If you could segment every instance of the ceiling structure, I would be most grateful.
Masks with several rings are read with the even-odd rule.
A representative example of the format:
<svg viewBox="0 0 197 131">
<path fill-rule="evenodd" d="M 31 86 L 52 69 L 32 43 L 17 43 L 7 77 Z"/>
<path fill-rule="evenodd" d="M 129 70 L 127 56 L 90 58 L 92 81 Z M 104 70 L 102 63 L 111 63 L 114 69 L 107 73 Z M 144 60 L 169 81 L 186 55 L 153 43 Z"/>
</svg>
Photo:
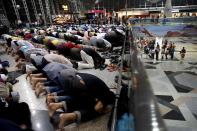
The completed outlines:
<svg viewBox="0 0 197 131">
<path fill-rule="evenodd" d="M 22 21 L 36 21 L 38 15 L 43 17 L 43 14 L 46 14 L 46 19 L 51 19 L 49 18 L 53 15 L 64 14 L 65 12 L 62 7 L 62 5 L 68 5 L 68 9 L 67 13 L 78 13 L 81 11 L 85 11 L 95 9 L 106 9 L 107 12 L 112 12 L 113 10 L 117 11 L 125 8 L 126 2 L 127 1 L 127 7 L 130 8 L 142 8 L 147 7 L 145 8 L 152 7 L 161 7 L 165 5 L 166 0 L 15 0 L 17 5 L 19 6 L 18 9 L 19 14 Z M 4 13 L 8 18 L 11 23 L 14 23 L 17 19 L 18 18 L 15 12 L 16 12 L 13 6 L 9 6 L 12 5 L 12 0 L 0 0 L 1 5 L 0 8 L 4 7 Z M 197 5 L 197 0 L 172 0 L 172 6 L 178 6 L 193 5 Z M 27 16 L 25 12 L 29 11 L 29 19 Z M 40 5 L 40 1 L 42 3 L 43 11 Z M 26 1 L 26 7 L 28 8 L 25 8 L 24 3 L 24 1 Z M 35 5 L 31 3 L 34 1 Z M 46 1 L 48 1 L 48 4 L 46 4 Z"/>
<path fill-rule="evenodd" d="M 165 1 L 167 0 L 127 0 L 128 3 L 128 5 L 127 3 L 128 8 L 135 8 L 152 7 L 160 7 L 165 5 Z M 98 0 L 100 1 L 99 3 L 99 7 L 101 8 L 103 7 L 109 10 L 114 10 L 112 9 L 118 10 L 123 9 L 125 7 L 126 1 L 126 0 Z M 197 5 L 197 0 L 172 0 L 172 6 L 176 6 L 193 5 Z M 98 4 L 95 4 L 95 1 L 97 0 L 80 0 L 86 8 L 86 9 L 90 9 L 91 7 L 94 8 L 94 7 L 97 8 L 98 6 Z"/>
</svg>

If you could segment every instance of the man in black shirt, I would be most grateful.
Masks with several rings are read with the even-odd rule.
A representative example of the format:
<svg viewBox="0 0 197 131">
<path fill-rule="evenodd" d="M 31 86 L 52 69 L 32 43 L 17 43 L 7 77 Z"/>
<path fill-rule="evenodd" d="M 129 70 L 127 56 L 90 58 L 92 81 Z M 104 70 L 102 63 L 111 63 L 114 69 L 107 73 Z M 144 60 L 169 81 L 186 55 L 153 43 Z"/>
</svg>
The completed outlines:
<svg viewBox="0 0 197 131">
<path fill-rule="evenodd" d="M 95 68 L 97 69 L 98 68 L 105 63 L 105 59 L 100 56 L 94 49 L 88 48 L 82 48 L 84 49 L 78 48 L 69 48 L 71 49 L 64 47 L 64 48 L 60 48 L 59 47 L 58 52 L 61 54 L 70 59 L 78 61 L 77 63 L 78 69 L 82 69 Z"/>
<path fill-rule="evenodd" d="M 52 117 L 54 113 L 57 109 L 62 108 L 66 111 L 60 115 L 60 128 L 63 128 L 66 121 L 67 122 L 82 121 L 86 121 L 94 118 L 99 115 L 107 112 L 111 110 L 112 108 L 108 105 L 113 105 L 115 98 L 115 96 L 113 92 L 111 92 L 107 86 L 102 80 L 95 76 L 90 74 L 84 73 L 78 73 L 75 71 L 68 69 L 61 71 L 60 80 L 60 84 L 65 91 L 66 91 L 65 94 L 71 97 L 72 97 L 72 101 L 68 101 L 66 100 L 59 103 L 50 103 L 48 107 L 49 109 L 49 115 Z"/>
</svg>

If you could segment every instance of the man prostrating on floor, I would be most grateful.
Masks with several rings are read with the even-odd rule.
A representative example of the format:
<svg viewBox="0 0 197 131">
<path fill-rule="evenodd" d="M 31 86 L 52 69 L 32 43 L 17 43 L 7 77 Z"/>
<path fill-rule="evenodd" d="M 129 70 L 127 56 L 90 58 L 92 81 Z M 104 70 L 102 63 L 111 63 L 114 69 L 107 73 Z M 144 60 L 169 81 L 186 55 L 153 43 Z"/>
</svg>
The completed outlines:
<svg viewBox="0 0 197 131">
<path fill-rule="evenodd" d="M 59 128 L 63 130 L 65 123 L 76 122 L 85 121 L 90 120 L 104 113 L 108 112 L 113 108 L 111 108 L 114 102 L 115 96 L 113 92 L 111 92 L 107 86 L 102 80 L 95 76 L 90 74 L 84 73 L 78 73 L 75 71 L 71 69 L 66 69 L 60 72 L 59 80 L 60 84 L 60 85 L 64 91 L 64 92 L 65 93 L 60 96 L 51 95 L 50 101 L 59 102 L 57 103 L 49 103 L 48 107 L 49 111 L 49 116 L 52 117 L 56 111 L 58 109 L 62 108 L 65 112 L 60 114 L 60 119 Z M 62 98 L 63 95 L 65 99 L 60 99 Z"/>
</svg>

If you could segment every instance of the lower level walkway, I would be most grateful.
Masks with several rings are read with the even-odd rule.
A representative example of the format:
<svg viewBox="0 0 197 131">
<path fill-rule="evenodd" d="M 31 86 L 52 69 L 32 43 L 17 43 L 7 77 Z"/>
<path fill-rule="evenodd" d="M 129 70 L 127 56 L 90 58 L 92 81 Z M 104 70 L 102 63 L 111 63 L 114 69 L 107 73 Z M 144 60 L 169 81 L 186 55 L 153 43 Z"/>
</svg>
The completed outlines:
<svg viewBox="0 0 197 131">
<path fill-rule="evenodd" d="M 155 95 L 158 99 L 161 113 L 169 130 L 170 131 L 197 131 L 197 38 L 182 38 L 167 38 L 171 41 L 175 41 L 176 47 L 175 57 L 172 61 L 171 59 L 160 61 L 162 60 L 156 61 L 148 59 L 144 54 L 143 59 L 150 82 Z M 186 47 L 186 51 L 187 51 L 185 59 L 181 62 L 180 54 L 179 52 L 183 46 Z"/>
</svg>

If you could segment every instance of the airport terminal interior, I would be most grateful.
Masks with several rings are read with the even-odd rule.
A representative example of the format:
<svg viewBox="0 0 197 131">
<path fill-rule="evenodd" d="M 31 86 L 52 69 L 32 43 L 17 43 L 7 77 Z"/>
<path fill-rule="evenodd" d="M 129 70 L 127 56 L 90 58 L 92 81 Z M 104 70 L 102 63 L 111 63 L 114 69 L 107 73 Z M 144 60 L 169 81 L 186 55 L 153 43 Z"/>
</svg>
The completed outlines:
<svg viewBox="0 0 197 131">
<path fill-rule="evenodd" d="M 0 0 L 0 130 L 5 131 L 197 131 L 197 0 Z"/>
</svg>

